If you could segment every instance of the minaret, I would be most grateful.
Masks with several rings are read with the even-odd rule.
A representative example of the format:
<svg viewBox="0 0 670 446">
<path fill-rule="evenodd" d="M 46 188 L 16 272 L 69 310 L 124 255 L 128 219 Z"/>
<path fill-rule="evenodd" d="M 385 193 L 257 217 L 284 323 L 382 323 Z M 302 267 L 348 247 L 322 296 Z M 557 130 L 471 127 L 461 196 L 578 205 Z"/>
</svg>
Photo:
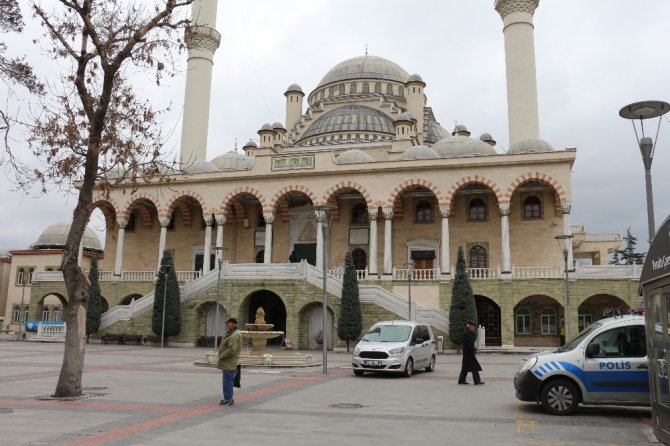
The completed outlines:
<svg viewBox="0 0 670 446">
<path fill-rule="evenodd" d="M 185 32 L 185 40 L 188 50 L 188 56 L 180 156 L 182 165 L 186 167 L 200 161 L 206 161 L 206 157 L 213 57 L 220 43 L 221 34 L 215 30 L 216 20 L 217 0 L 194 0 L 192 7 L 192 22 Z"/>
<path fill-rule="evenodd" d="M 507 88 L 509 136 L 509 147 L 521 140 L 532 138 L 539 138 L 539 125 L 535 60 L 533 15 L 539 4 L 539 0 L 495 0 L 495 8 L 503 20 L 504 29 Z"/>
<path fill-rule="evenodd" d="M 407 108 L 408 110 L 416 121 L 416 135 L 419 144 L 423 144 L 424 116 L 424 109 L 426 102 L 424 91 L 426 84 L 418 74 L 411 74 L 405 84 L 407 92 Z"/>
<path fill-rule="evenodd" d="M 299 85 L 294 83 L 290 85 L 284 94 L 286 97 L 286 116 L 285 123 L 287 132 L 291 132 L 300 119 L 302 114 L 302 110 L 304 93 Z"/>
</svg>

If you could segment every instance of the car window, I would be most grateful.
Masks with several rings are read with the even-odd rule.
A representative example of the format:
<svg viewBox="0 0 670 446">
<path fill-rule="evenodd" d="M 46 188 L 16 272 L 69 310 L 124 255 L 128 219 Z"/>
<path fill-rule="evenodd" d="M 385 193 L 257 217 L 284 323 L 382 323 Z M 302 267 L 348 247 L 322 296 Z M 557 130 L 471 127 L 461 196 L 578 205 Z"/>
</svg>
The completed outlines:
<svg viewBox="0 0 670 446">
<path fill-rule="evenodd" d="M 407 325 L 376 325 L 371 327 L 362 339 L 363 341 L 374 342 L 403 342 L 408 340 L 410 335 L 412 332 L 412 327 Z"/>
<path fill-rule="evenodd" d="M 425 342 L 430 340 L 430 336 L 427 327 L 422 325 L 423 326 L 419 326 L 420 331 L 419 331 L 421 339 Z"/>
<path fill-rule="evenodd" d="M 589 344 L 599 344 L 599 353 L 593 357 L 642 357 L 646 356 L 646 343 L 644 326 L 639 325 L 634 326 L 618 327 L 601 333 L 592 339 Z"/>
</svg>

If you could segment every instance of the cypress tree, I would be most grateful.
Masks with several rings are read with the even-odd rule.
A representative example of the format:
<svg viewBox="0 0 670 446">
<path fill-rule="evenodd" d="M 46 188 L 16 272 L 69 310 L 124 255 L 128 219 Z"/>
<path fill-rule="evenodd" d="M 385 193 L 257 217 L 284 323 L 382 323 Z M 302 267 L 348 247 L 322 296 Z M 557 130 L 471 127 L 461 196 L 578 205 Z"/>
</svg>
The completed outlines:
<svg viewBox="0 0 670 446">
<path fill-rule="evenodd" d="M 165 338 L 178 335 L 181 331 L 181 320 L 180 293 L 177 278 L 171 253 L 165 249 L 161 260 L 161 264 L 155 288 L 154 297 L 154 302 L 152 318 L 152 329 L 155 334 L 160 336 L 162 327 L 163 317 L 163 298 L 165 294 L 165 329 L 164 334 Z"/>
<path fill-rule="evenodd" d="M 337 329 L 339 338 L 347 343 L 347 352 L 349 352 L 349 342 L 357 339 L 361 333 L 362 329 L 362 318 L 357 277 L 352 255 L 349 251 L 345 257 L 345 267 L 341 299 L 341 306 Z"/>
<path fill-rule="evenodd" d="M 86 318 L 86 329 L 87 341 L 89 335 L 98 332 L 101 322 L 101 298 L 99 282 L 99 274 L 97 261 L 97 257 L 94 256 L 91 262 L 91 266 L 88 274 L 88 278 L 91 285 L 90 287 Z"/>
<path fill-rule="evenodd" d="M 477 321 L 477 314 L 474 296 L 466 269 L 465 258 L 463 248 L 459 246 L 456 268 L 456 272 L 452 288 L 452 296 L 449 317 L 449 336 L 452 343 L 458 346 L 462 345 L 463 335 L 467 322 L 472 321 Z"/>
</svg>

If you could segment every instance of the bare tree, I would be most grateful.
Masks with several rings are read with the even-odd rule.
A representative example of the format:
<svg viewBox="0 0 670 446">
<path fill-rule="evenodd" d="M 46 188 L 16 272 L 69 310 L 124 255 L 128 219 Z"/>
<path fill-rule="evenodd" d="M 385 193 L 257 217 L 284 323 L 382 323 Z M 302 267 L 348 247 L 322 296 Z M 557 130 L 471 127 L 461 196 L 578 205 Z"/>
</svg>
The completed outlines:
<svg viewBox="0 0 670 446">
<path fill-rule="evenodd" d="M 78 265 L 79 246 L 92 210 L 94 189 L 108 190 L 112 176 L 107 174 L 112 170 L 122 172 L 113 179 L 127 186 L 163 173 L 164 165 L 161 159 L 162 136 L 156 122 L 156 113 L 149 102 L 140 98 L 133 87 L 135 76 L 148 72 L 158 84 L 165 74 L 172 74 L 174 49 L 183 48 L 183 29 L 188 26 L 187 7 L 194 0 L 57 0 L 49 11 L 33 0 L 30 7 L 45 29 L 46 52 L 64 71 L 58 77 L 59 83 L 50 83 L 38 116 L 31 123 L 29 146 L 41 165 L 27 169 L 22 185 L 39 184 L 44 192 L 54 185 L 72 190 L 78 197 L 69 234 L 66 241 L 61 268 L 68 294 L 68 303 L 65 318 L 68 326 L 63 361 L 55 393 L 57 397 L 81 396 L 86 334 L 86 315 L 90 284 L 85 274 Z"/>
</svg>

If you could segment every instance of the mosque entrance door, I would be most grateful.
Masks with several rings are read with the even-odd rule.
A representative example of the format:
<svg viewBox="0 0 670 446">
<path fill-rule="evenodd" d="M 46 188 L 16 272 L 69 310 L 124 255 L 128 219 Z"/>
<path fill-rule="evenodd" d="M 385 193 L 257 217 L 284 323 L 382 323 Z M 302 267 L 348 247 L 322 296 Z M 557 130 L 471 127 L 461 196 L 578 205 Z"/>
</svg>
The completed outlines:
<svg viewBox="0 0 670 446">
<path fill-rule="evenodd" d="M 296 254 L 301 260 L 304 259 L 310 264 L 314 266 L 316 265 L 316 243 L 305 243 L 301 244 L 294 244 L 294 250 Z"/>
<path fill-rule="evenodd" d="M 477 312 L 479 324 L 485 328 L 485 341 L 487 346 L 502 346 L 501 331 L 501 314 L 500 307 L 492 300 L 484 296 L 476 295 L 475 298 Z"/>
</svg>

